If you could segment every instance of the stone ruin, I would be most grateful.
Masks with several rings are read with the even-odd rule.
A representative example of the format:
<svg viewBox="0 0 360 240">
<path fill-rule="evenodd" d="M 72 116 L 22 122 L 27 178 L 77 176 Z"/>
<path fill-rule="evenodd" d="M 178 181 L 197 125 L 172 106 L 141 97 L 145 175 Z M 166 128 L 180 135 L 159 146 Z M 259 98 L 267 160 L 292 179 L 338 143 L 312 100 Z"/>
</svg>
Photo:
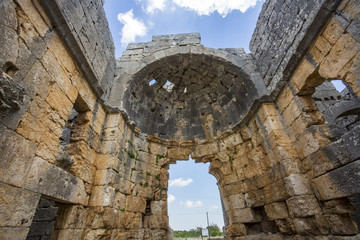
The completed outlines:
<svg viewBox="0 0 360 240">
<path fill-rule="evenodd" d="M 224 210 L 226 239 L 249 240 L 261 239 L 274 240 L 360 240 L 360 122 L 360 0 L 267 0 L 264 4 L 250 46 L 250 55 L 242 49 L 213 49 L 202 46 L 199 34 L 155 36 L 151 42 L 129 44 L 122 57 L 115 60 L 113 42 L 103 8 L 104 0 L 1 0 L 0 5 L 1 44 L 0 57 L 0 239 L 22 240 L 49 239 L 149 239 L 154 240 L 171 239 L 167 211 L 168 165 L 191 157 L 198 162 L 210 162 L 209 172 L 216 177 Z M 340 93 L 330 84 L 330 80 L 342 80 L 347 88 Z"/>
</svg>

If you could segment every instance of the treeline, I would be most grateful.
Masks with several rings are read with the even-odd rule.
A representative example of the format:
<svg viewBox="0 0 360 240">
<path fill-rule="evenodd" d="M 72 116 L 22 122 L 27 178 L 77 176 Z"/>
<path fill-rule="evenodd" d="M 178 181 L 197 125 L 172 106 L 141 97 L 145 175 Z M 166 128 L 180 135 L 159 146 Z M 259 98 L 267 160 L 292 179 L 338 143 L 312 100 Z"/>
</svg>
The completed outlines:
<svg viewBox="0 0 360 240">
<path fill-rule="evenodd" d="M 200 237 L 201 237 L 201 232 L 202 228 L 200 227 L 195 228 L 197 229 L 191 229 L 187 231 L 185 230 L 180 231 L 176 230 L 172 231 L 174 232 L 174 238 Z M 211 224 L 209 227 L 210 231 L 210 236 L 212 237 L 219 236 L 223 236 L 223 233 L 221 232 L 219 227 L 215 224 Z"/>
</svg>

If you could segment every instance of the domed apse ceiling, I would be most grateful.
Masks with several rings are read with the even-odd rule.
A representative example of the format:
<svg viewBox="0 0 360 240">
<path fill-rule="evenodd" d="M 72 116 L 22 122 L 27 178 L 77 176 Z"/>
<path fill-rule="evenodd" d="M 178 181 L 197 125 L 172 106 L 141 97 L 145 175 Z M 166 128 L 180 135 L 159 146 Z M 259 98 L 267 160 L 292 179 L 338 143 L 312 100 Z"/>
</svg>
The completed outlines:
<svg viewBox="0 0 360 240">
<path fill-rule="evenodd" d="M 222 59 L 200 54 L 179 54 L 161 59 L 147 66 L 134 75 L 124 95 L 124 106 L 130 118 L 143 133 L 164 139 L 183 140 L 209 139 L 214 137 L 238 124 L 247 112 L 258 95 L 256 88 L 249 78 L 241 69 Z"/>
</svg>

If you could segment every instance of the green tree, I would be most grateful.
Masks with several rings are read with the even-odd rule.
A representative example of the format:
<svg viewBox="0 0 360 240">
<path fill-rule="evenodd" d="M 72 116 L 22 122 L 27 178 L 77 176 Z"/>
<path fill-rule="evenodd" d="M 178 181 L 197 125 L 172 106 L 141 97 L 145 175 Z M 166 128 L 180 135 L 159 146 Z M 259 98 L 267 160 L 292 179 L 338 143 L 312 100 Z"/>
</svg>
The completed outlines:
<svg viewBox="0 0 360 240">
<path fill-rule="evenodd" d="M 223 234 L 220 229 L 217 225 L 213 223 L 213 225 L 212 223 L 209 227 L 210 235 L 212 237 L 219 236 L 223 236 Z"/>
</svg>

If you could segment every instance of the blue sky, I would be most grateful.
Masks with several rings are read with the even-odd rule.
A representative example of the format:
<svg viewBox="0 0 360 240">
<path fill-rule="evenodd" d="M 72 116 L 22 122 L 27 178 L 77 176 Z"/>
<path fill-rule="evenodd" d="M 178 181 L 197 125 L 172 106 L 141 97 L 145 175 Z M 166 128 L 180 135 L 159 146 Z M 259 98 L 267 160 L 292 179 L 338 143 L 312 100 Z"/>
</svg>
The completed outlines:
<svg viewBox="0 0 360 240">
<path fill-rule="evenodd" d="M 206 47 L 221 48 L 235 48 L 242 47 L 249 53 L 248 46 L 259 14 L 264 0 L 120 0 L 105 0 L 105 9 L 115 44 L 116 50 L 116 57 L 120 57 L 128 42 L 144 42 L 151 41 L 152 36 L 156 35 L 201 32 L 202 42 Z"/>
<path fill-rule="evenodd" d="M 144 42 L 151 41 L 152 36 L 156 35 L 199 32 L 202 38 L 201 43 L 207 47 L 220 48 L 244 48 L 248 53 L 250 39 L 256 25 L 257 20 L 264 0 L 105 0 L 105 9 L 115 44 L 117 58 L 121 56 L 122 52 L 126 49 L 126 45 L 131 42 Z M 224 225 L 219 192 L 215 178 L 208 173 L 209 164 L 199 163 L 195 164 L 193 160 L 188 161 L 179 161 L 174 165 L 170 165 L 169 196 L 169 207 L 170 227 L 175 230 L 186 230 L 200 226 L 206 227 L 206 212 L 209 212 L 209 223 L 216 223 L 220 228 Z"/>
</svg>

